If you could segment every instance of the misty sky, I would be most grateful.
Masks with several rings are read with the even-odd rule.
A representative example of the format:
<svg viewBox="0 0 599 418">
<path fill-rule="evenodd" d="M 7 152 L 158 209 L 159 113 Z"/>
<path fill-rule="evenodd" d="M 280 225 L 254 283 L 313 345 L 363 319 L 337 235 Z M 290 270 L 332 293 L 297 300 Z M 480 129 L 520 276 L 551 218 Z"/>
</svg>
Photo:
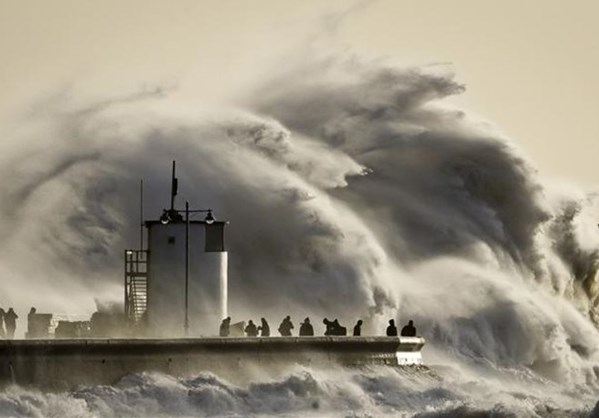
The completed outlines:
<svg viewBox="0 0 599 418">
<path fill-rule="evenodd" d="M 597 21 L 599 2 L 592 0 L 562 1 L 558 0 L 528 1 L 433 0 L 423 1 L 384 0 L 371 2 L 254 0 L 250 1 L 136 1 L 104 0 L 100 2 L 64 1 L 0 1 L 0 89 L 0 133 L 5 132 L 22 112 L 40 101 L 65 92 L 78 97 L 112 96 L 158 86 L 177 87 L 176 94 L 212 102 L 226 102 L 240 93 L 249 84 L 282 68 L 291 56 L 299 60 L 306 45 L 393 60 L 410 66 L 452 62 L 458 80 L 467 85 L 467 93 L 452 101 L 491 120 L 519 144 L 544 175 L 568 179 L 592 187 L 599 184 L 599 172 L 595 169 L 599 146 L 599 120 L 596 116 L 599 105 L 599 27 Z"/>
</svg>

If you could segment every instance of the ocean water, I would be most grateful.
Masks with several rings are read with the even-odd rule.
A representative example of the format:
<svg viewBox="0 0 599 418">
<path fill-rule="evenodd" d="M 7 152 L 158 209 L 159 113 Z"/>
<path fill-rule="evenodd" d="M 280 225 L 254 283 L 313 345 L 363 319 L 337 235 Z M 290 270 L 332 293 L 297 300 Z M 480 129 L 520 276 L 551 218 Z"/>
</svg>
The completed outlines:
<svg viewBox="0 0 599 418">
<path fill-rule="evenodd" d="M 430 369 L 311 370 L 293 367 L 281 376 L 262 375 L 242 382 L 208 374 L 182 379 L 153 374 L 129 375 L 112 386 L 82 387 L 63 393 L 44 393 L 17 387 L 4 389 L 0 397 L 0 416 L 259 416 L 562 417 L 592 416 L 599 394 L 599 334 L 597 327 L 599 238 L 596 192 L 545 177 L 515 143 L 490 122 L 451 104 L 451 96 L 465 91 L 453 73 L 442 67 L 408 68 L 358 58 L 332 55 L 310 57 L 278 72 L 226 107 L 215 108 L 159 91 L 93 100 L 59 95 L 33 105 L 6 133 L 0 146 L 0 294 L 22 314 L 33 305 L 41 312 L 77 313 L 94 311 L 94 301 L 122 301 L 122 250 L 138 242 L 139 228 L 137 191 L 140 177 L 145 180 L 146 217 L 156 219 L 167 205 L 171 159 L 178 161 L 180 188 L 179 205 L 187 198 L 194 207 L 212 207 L 217 218 L 228 220 L 230 314 L 237 320 L 291 317 L 337 318 L 348 327 L 362 317 L 366 334 L 380 334 L 391 317 L 401 324 L 411 318 L 428 342 L 423 358 Z"/>
<path fill-rule="evenodd" d="M 15 387 L 5 390 L 0 397 L 1 416 L 54 417 L 64 416 L 83 417 L 116 416 L 121 417 L 277 416 L 301 417 L 306 416 L 359 417 L 394 416 L 403 417 L 592 417 L 596 395 L 582 388 L 571 388 L 567 390 L 553 382 L 542 381 L 524 371 L 519 375 L 512 370 L 509 385 L 503 380 L 476 377 L 466 378 L 458 371 L 444 367 L 392 368 L 314 370 L 297 367 L 281 377 L 237 382 L 228 381 L 212 374 L 203 374 L 187 378 L 176 378 L 168 375 L 145 373 L 126 376 L 114 385 L 79 387 L 69 392 L 51 394 Z"/>
</svg>

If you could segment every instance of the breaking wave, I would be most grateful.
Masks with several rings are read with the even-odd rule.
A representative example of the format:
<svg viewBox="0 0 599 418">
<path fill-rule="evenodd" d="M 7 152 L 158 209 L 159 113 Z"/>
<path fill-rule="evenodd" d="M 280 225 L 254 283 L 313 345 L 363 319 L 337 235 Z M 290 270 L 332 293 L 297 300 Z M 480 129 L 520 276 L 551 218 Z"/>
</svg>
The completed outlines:
<svg viewBox="0 0 599 418">
<path fill-rule="evenodd" d="M 125 377 L 113 386 L 80 387 L 68 393 L 52 394 L 29 391 L 17 387 L 11 388 L 0 394 L 0 406 L 3 416 L 62 416 L 85 417 L 108 416 L 138 417 L 193 416 L 262 416 L 281 415 L 294 417 L 309 416 L 368 417 L 377 416 L 392 416 L 417 418 L 448 417 L 474 418 L 485 417 L 553 417 L 583 418 L 592 414 L 592 407 L 580 407 L 580 401 L 589 401 L 589 392 L 577 392 L 578 403 L 571 402 L 573 393 L 558 394 L 562 387 L 521 375 L 522 384 L 534 385 L 528 388 L 526 396 L 519 392 L 501 389 L 479 379 L 468 380 L 448 370 L 437 372 L 425 369 L 408 369 L 376 368 L 369 370 L 335 370 L 321 371 L 298 368 L 282 378 L 257 380 L 248 382 L 233 382 L 211 374 L 205 374 L 185 379 L 157 374 L 134 374 Z M 547 389 L 556 391 L 553 398 L 546 396 Z"/>
<path fill-rule="evenodd" d="M 239 101 L 235 109 L 207 110 L 201 103 L 181 101 L 157 92 L 117 98 L 83 106 L 60 97 L 33 108 L 0 144 L 0 270 L 3 299 L 25 313 L 32 304 L 50 311 L 93 311 L 93 296 L 121 299 L 121 250 L 138 241 L 137 182 L 143 177 L 146 185 L 146 212 L 157 216 L 167 204 L 170 160 L 178 160 L 181 195 L 194 206 L 213 207 L 216 216 L 231 221 L 226 240 L 230 255 L 230 310 L 234 318 L 332 316 L 349 325 L 359 317 L 366 319 L 366 333 L 379 334 L 387 318 L 413 318 L 429 344 L 424 354 L 427 362 L 460 368 L 459 384 L 451 385 L 445 376 L 429 386 L 396 371 L 319 375 L 314 371 L 291 375 L 274 383 L 252 383 L 239 387 L 209 375 L 185 381 L 156 375 L 129 376 L 116 386 L 89 388 L 62 395 L 40 395 L 14 388 L 2 395 L 3 410 L 16 415 L 57 415 L 65 407 L 85 414 L 126 415 L 266 414 L 348 410 L 426 416 L 522 416 L 518 408 L 529 405 L 530 416 L 559 416 L 560 411 L 590 411 L 592 395 L 598 389 L 597 270 L 599 237 L 594 194 L 545 181 L 514 144 L 493 126 L 447 104 L 447 97 L 464 91 L 451 74 L 436 68 L 402 68 L 328 56 L 281 74 Z M 486 405 L 488 392 L 472 390 L 475 379 L 483 379 L 511 401 L 492 397 L 494 405 Z M 561 404 L 552 406 L 552 397 L 521 383 L 527 379 L 559 396 Z M 144 404 L 140 410 L 129 410 L 131 396 Z"/>
</svg>

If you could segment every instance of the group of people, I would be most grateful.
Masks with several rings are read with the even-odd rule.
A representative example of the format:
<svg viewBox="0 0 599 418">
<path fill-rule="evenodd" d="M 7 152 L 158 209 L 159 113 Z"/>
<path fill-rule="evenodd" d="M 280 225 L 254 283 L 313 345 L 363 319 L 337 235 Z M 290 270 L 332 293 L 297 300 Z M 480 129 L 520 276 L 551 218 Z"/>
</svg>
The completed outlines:
<svg viewBox="0 0 599 418">
<path fill-rule="evenodd" d="M 261 323 L 258 327 L 251 319 L 243 330 L 246 336 L 251 337 L 270 337 L 270 327 L 265 318 L 261 318 Z M 347 335 L 347 328 L 341 325 L 337 319 L 331 320 L 324 318 L 323 323 L 325 326 L 324 336 L 343 336 Z M 278 328 L 278 331 L 281 336 L 292 336 L 292 332 L 294 326 L 289 315 L 283 319 Z M 299 332 L 299 336 L 314 336 L 314 329 L 310 321 L 309 316 L 300 325 Z M 220 337 L 228 337 L 231 332 L 231 317 L 227 317 L 221 323 L 219 333 Z M 408 324 L 403 327 L 401 331 L 401 336 L 416 336 L 416 330 L 411 319 Z M 397 336 L 398 332 L 393 319 L 391 319 L 386 330 L 386 336 Z M 363 320 L 359 319 L 356 323 L 353 329 L 353 336 L 361 336 Z"/>
<path fill-rule="evenodd" d="M 249 320 L 247 325 L 244 329 L 245 334 L 250 337 L 258 337 L 256 336 L 266 337 L 270 336 L 270 327 L 268 323 L 265 318 L 261 318 L 261 325 L 257 326 L 252 320 Z M 230 335 L 231 321 L 231 317 L 226 317 L 221 323 L 219 333 L 220 337 L 226 337 Z"/>
<path fill-rule="evenodd" d="M 4 338 L 13 339 L 15 334 L 16 326 L 16 321 L 18 316 L 12 307 L 6 311 L 2 308 L 0 308 L 0 338 Z"/>
<path fill-rule="evenodd" d="M 414 337 L 417 335 L 417 331 L 414 325 L 412 320 L 409 320 L 408 324 L 403 327 L 401 331 L 401 336 Z M 396 336 L 398 335 L 397 331 L 397 327 L 395 325 L 395 320 L 391 319 L 388 326 L 386 330 L 386 336 Z"/>
</svg>

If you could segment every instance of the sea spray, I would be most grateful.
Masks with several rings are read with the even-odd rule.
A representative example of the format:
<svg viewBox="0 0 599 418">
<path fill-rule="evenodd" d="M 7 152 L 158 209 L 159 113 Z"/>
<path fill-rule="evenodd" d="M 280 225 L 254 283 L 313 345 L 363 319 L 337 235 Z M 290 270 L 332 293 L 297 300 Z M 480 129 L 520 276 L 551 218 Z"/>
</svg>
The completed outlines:
<svg viewBox="0 0 599 418">
<path fill-rule="evenodd" d="M 556 407 L 587 410 L 597 386 L 599 334 L 595 328 L 597 246 L 599 242 L 593 195 L 545 182 L 514 144 L 490 126 L 442 102 L 447 96 L 464 91 L 451 74 L 419 68 L 402 68 L 334 58 L 315 62 L 280 76 L 243 102 L 246 109 L 207 111 L 198 104 L 160 95 L 139 95 L 80 106 L 58 99 L 41 112 L 27 115 L 22 126 L 1 144 L 0 263 L 4 274 L 0 290 L 23 313 L 33 304 L 50 311 L 93 310 L 98 293 L 118 301 L 122 296 L 121 250 L 137 241 L 139 223 L 135 193 L 140 177 L 147 186 L 146 213 L 157 217 L 169 198 L 167 175 L 172 158 L 179 162 L 180 195 L 197 206 L 213 208 L 216 216 L 231 222 L 227 237 L 230 260 L 230 313 L 239 319 L 266 317 L 275 322 L 286 313 L 296 318 L 335 316 L 348 326 L 359 317 L 366 319 L 365 334 L 380 334 L 388 317 L 412 318 L 429 342 L 430 359 L 458 367 L 457 394 L 442 379 L 424 391 L 449 394 L 435 410 L 496 410 L 482 401 L 493 391 L 474 392 L 479 401 L 467 396 L 470 376 L 488 379 L 487 387 L 517 393 L 527 404 L 550 405 L 552 397 L 533 387 L 574 388 L 585 397 L 565 394 Z M 88 396 L 96 390 L 121 396 L 122 385 L 65 393 L 66 398 L 101 414 L 126 414 L 104 399 L 105 407 Z M 397 413 L 425 408 L 432 401 L 425 396 L 410 409 L 401 402 L 388 407 L 388 396 L 368 395 L 363 410 Z M 279 411 L 246 409 L 224 396 L 222 414 L 298 412 L 306 408 L 283 403 Z M 158 391 L 149 390 L 145 402 L 158 406 L 147 414 L 176 414 L 175 409 L 161 410 Z M 500 399 L 493 398 L 500 414 L 513 411 Z M 393 385 L 405 385 L 404 377 L 391 380 Z M 31 395 L 16 391 L 18 402 Z M 162 376 L 174 385 L 188 384 Z M 521 385 L 519 378 L 536 385 Z M 194 408 L 179 413 L 194 415 Z M 200 409 L 199 415 L 217 411 Z"/>
<path fill-rule="evenodd" d="M 1 416 L 62 416 L 85 417 L 110 416 L 144 417 L 247 416 L 308 416 L 355 417 L 388 416 L 411 417 L 516 417 L 526 416 L 550 418 L 587 417 L 595 400 L 587 391 L 564 390 L 561 385 L 541 380 L 530 374 L 502 373 L 510 382 L 509 386 L 484 376 L 472 376 L 457 370 L 448 368 L 439 370 L 378 368 L 359 370 L 332 369 L 327 371 L 294 367 L 279 378 L 258 377 L 248 381 L 235 381 L 210 374 L 181 378 L 151 373 L 131 374 L 110 386 L 79 387 L 67 392 L 51 394 L 15 387 L 6 389 L 0 396 Z"/>
</svg>

